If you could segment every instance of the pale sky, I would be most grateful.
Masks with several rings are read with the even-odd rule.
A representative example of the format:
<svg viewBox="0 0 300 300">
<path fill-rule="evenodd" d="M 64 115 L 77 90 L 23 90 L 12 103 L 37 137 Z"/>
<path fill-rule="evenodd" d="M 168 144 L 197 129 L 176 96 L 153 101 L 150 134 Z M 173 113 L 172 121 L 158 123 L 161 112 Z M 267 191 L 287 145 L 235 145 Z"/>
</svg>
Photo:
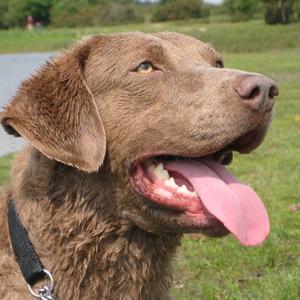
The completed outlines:
<svg viewBox="0 0 300 300">
<path fill-rule="evenodd" d="M 223 1 L 221 0 L 204 0 L 204 2 L 210 3 L 219 4 Z"/>
<path fill-rule="evenodd" d="M 216 4 L 220 4 L 223 0 L 204 0 L 204 2 Z M 160 0 L 150 0 L 153 2 L 157 2 Z M 140 2 L 144 2 L 146 0 L 140 0 Z"/>
</svg>

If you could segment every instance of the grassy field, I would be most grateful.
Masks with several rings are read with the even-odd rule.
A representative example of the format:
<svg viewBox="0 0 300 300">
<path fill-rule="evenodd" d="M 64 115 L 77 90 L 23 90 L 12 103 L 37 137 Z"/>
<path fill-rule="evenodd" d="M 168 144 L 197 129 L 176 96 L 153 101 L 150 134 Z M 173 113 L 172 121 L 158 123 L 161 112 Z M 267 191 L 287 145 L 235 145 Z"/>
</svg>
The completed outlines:
<svg viewBox="0 0 300 300">
<path fill-rule="evenodd" d="M 223 51 L 230 52 L 247 52 L 268 51 L 271 49 L 277 49 L 299 47 L 300 43 L 300 23 L 293 24 L 288 26 L 284 25 L 268 26 L 258 19 L 254 21 L 239 23 L 210 23 L 188 22 L 173 22 L 149 24 L 136 24 L 117 26 L 92 28 L 70 29 L 50 29 L 28 32 L 20 29 L 16 30 L 0 31 L 0 53 L 25 52 L 32 51 L 36 52 L 41 51 L 51 51 L 65 48 L 84 35 L 95 34 L 104 34 L 116 32 L 137 31 L 153 32 L 156 31 L 176 31 L 194 36 L 210 43 Z"/>
<path fill-rule="evenodd" d="M 38 33 L 29 33 L 21 31 L 0 32 L 0 51 L 5 52 L 54 50 L 64 47 L 82 35 L 97 32 L 105 33 L 115 31 L 140 30 L 148 31 L 169 30 L 184 32 L 211 42 L 221 50 L 225 50 L 225 63 L 227 67 L 237 68 L 264 73 L 276 79 L 280 87 L 280 96 L 276 105 L 276 115 L 268 136 L 260 148 L 248 156 L 235 155 L 231 170 L 242 180 L 247 182 L 256 189 L 269 210 L 272 229 L 270 237 L 264 245 L 254 248 L 243 248 L 231 237 L 220 239 L 210 239 L 200 236 L 185 236 L 176 258 L 173 294 L 174 298 L 179 300 L 214 299 L 241 299 L 270 300 L 300 299 L 300 211 L 288 210 L 291 205 L 300 204 L 300 24 L 296 25 L 269 27 L 258 21 L 237 24 L 182 24 L 178 23 L 156 24 L 150 28 L 142 24 L 142 28 L 135 26 L 72 30 L 48 30 Z M 0 158 L 0 184 L 7 182 L 9 165 L 12 157 Z"/>
<path fill-rule="evenodd" d="M 8 183 L 9 179 L 9 173 L 11 165 L 13 159 L 13 155 L 6 155 L 8 156 L 0 157 L 0 187 L 3 186 Z"/>
</svg>

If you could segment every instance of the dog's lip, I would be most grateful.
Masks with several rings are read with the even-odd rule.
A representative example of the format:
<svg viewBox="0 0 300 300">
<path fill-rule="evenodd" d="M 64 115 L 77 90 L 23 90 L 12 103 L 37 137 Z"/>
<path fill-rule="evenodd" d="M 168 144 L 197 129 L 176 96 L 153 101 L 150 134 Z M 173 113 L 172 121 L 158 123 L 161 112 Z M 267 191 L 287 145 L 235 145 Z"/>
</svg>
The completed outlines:
<svg viewBox="0 0 300 300">
<path fill-rule="evenodd" d="M 162 150 L 161 151 L 147 152 L 136 156 L 131 162 L 130 167 L 130 171 L 132 171 L 138 164 L 151 158 L 157 157 L 165 155 L 168 155 L 176 157 L 192 158 L 196 158 L 208 156 L 212 154 L 217 152 L 218 151 L 212 152 L 207 152 L 196 154 L 181 153 L 172 151 Z"/>
<path fill-rule="evenodd" d="M 146 152 L 142 154 L 135 156 L 133 160 L 131 160 L 129 171 L 131 172 L 138 164 L 151 158 L 165 155 L 177 157 L 188 158 L 200 158 L 213 156 L 217 154 L 221 155 L 225 153 L 234 151 L 238 152 L 242 154 L 247 154 L 251 152 L 257 148 L 262 142 L 266 134 L 267 130 L 267 125 L 262 127 L 258 127 L 245 133 L 230 141 L 225 143 L 217 148 L 213 149 L 195 153 L 180 152 L 174 151 L 162 150 L 150 152 Z"/>
<path fill-rule="evenodd" d="M 230 146 L 231 146 L 232 150 L 236 151 L 242 154 L 247 154 L 251 152 L 257 148 L 262 142 L 265 136 L 267 131 L 267 127 L 266 126 L 264 127 L 260 127 L 254 130 L 252 130 L 248 132 L 239 138 L 234 141 Z"/>
</svg>

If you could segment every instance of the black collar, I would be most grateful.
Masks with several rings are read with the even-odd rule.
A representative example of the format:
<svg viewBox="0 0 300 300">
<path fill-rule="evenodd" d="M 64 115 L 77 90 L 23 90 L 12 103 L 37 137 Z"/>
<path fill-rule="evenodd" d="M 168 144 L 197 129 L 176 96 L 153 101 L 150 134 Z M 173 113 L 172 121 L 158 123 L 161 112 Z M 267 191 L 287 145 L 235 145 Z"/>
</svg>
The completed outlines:
<svg viewBox="0 0 300 300">
<path fill-rule="evenodd" d="M 51 274 L 45 269 L 32 245 L 27 232 L 20 220 L 16 211 L 15 205 L 13 200 L 10 196 L 8 207 L 8 222 L 9 232 L 11 243 L 15 256 L 17 262 L 20 268 L 22 274 L 24 278 L 28 285 L 30 291 L 32 295 L 40 298 L 41 299 L 55 299 L 52 294 L 53 290 L 53 280 Z M 39 281 L 48 277 L 51 282 L 50 287 L 44 286 L 40 289 L 39 289 L 37 293 L 33 291 L 31 287 Z M 53 298 L 47 298 L 48 295 Z"/>
</svg>

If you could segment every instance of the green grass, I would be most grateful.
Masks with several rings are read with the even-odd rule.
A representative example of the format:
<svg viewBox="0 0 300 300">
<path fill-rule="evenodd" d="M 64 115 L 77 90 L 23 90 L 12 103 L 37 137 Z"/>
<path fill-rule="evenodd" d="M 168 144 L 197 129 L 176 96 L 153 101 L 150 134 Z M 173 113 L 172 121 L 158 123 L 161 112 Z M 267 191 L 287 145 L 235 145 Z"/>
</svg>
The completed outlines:
<svg viewBox="0 0 300 300">
<path fill-rule="evenodd" d="M 231 237 L 220 239 L 211 239 L 201 236 L 185 236 L 176 256 L 173 293 L 174 298 L 179 300 L 218 299 L 240 299 L 271 300 L 300 299 L 300 211 L 292 212 L 288 209 L 290 205 L 300 203 L 300 56 L 300 23 L 287 26 L 267 26 L 258 20 L 245 23 L 231 24 L 171 23 L 147 25 L 133 25 L 93 29 L 46 30 L 38 33 L 30 33 L 19 30 L 0 33 L 0 52 L 53 50 L 63 48 L 84 34 L 134 30 L 152 31 L 163 30 L 181 31 L 209 41 L 221 50 L 225 50 L 225 63 L 227 67 L 238 68 L 267 74 L 277 80 L 280 86 L 280 96 L 276 105 L 276 113 L 273 124 L 263 145 L 253 153 L 247 156 L 235 155 L 231 169 L 237 177 L 254 187 L 263 200 L 269 211 L 272 230 L 269 239 L 261 247 L 249 248 L 242 247 Z M 0 185 L 8 182 L 8 171 L 12 156 L 0 158 Z"/>
<path fill-rule="evenodd" d="M 243 248 L 231 236 L 223 239 L 209 239 L 201 236 L 197 241 L 188 236 L 184 239 L 177 256 L 175 268 L 175 285 L 173 292 L 175 299 L 272 299 L 276 300 L 287 299 L 300 299 L 300 212 L 291 212 L 288 208 L 294 204 L 300 204 L 300 83 L 300 48 L 260 53 L 229 54 L 225 55 L 226 66 L 260 72 L 271 76 L 277 80 L 281 88 L 280 95 L 276 105 L 276 115 L 268 135 L 262 146 L 250 155 L 235 155 L 231 169 L 236 176 L 254 187 L 263 200 L 268 209 L 271 223 L 271 234 L 267 242 L 256 248 Z"/>
<path fill-rule="evenodd" d="M 13 155 L 6 155 L 8 156 L 0 157 L 0 188 L 2 184 L 3 185 L 7 184 L 9 180 L 9 176 L 11 164 L 13 159 Z"/>
<path fill-rule="evenodd" d="M 227 52 L 248 52 L 267 51 L 270 49 L 279 49 L 295 47 L 299 47 L 300 43 L 300 23 L 292 24 L 288 26 L 284 25 L 269 26 L 264 24 L 260 19 L 254 21 L 239 23 L 200 23 L 195 21 L 185 22 L 176 22 L 156 23 L 134 24 L 106 27 L 71 29 L 46 29 L 32 32 L 28 32 L 20 29 L 4 31 L 0 31 L 0 53 L 25 52 L 32 51 L 36 52 L 41 51 L 51 51 L 65 48 L 84 35 L 95 34 L 104 34 L 116 32 L 134 31 L 138 30 L 147 32 L 164 31 L 176 31 L 191 35 L 209 42 L 214 46 Z"/>
</svg>

